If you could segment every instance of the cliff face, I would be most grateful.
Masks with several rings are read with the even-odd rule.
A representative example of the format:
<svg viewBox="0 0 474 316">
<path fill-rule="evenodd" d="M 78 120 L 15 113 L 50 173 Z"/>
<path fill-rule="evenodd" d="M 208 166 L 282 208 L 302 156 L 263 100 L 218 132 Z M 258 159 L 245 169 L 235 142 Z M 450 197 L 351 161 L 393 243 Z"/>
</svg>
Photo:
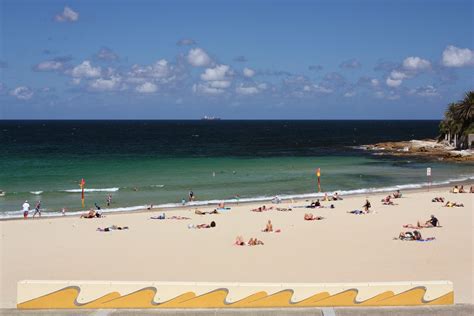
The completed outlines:
<svg viewBox="0 0 474 316">
<path fill-rule="evenodd" d="M 379 152 L 380 154 L 384 154 L 397 156 L 420 157 L 431 159 L 451 161 L 459 161 L 474 162 L 474 154 L 472 150 L 456 150 L 448 144 L 443 142 L 438 142 L 432 139 L 427 139 L 423 140 L 416 140 L 393 142 L 385 142 L 362 146 L 363 149 Z"/>
</svg>

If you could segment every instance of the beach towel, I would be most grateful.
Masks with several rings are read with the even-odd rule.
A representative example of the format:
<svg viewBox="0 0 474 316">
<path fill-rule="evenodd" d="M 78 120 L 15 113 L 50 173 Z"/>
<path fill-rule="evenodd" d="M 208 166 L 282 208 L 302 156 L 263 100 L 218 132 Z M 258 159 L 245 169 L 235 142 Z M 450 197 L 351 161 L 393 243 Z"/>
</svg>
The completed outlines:
<svg viewBox="0 0 474 316">
<path fill-rule="evenodd" d="M 436 240 L 436 238 L 434 237 L 429 237 L 427 238 L 419 240 L 417 240 L 415 241 L 422 242 L 428 242 Z"/>
</svg>

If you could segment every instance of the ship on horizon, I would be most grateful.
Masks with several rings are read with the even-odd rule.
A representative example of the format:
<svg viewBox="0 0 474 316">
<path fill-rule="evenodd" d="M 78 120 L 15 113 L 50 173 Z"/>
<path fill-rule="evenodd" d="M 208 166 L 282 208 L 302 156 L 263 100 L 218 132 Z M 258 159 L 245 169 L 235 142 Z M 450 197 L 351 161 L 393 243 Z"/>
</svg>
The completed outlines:
<svg viewBox="0 0 474 316">
<path fill-rule="evenodd" d="M 205 115 L 205 116 L 201 118 L 201 120 L 210 121 L 221 120 L 221 118 L 213 116 L 209 116 Z"/>
</svg>

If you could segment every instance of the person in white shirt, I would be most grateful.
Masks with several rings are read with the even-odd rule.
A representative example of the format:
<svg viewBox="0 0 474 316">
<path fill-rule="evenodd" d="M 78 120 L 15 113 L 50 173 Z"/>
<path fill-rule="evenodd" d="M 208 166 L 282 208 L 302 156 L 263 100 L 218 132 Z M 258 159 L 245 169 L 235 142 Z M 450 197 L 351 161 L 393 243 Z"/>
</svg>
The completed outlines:
<svg viewBox="0 0 474 316">
<path fill-rule="evenodd" d="M 24 218 L 26 219 L 28 217 L 30 206 L 27 200 L 23 203 L 23 205 L 22 206 Z"/>
</svg>

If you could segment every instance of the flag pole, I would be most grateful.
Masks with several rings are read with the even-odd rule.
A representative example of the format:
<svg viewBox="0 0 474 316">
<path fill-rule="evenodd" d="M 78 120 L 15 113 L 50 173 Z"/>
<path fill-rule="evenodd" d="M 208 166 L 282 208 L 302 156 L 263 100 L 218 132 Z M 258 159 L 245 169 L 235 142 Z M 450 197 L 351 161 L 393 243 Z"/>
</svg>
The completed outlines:
<svg viewBox="0 0 474 316">
<path fill-rule="evenodd" d="M 317 169 L 316 173 L 317 177 L 318 193 L 321 192 L 321 186 L 320 177 L 321 173 L 320 172 L 320 168 L 317 168 Z"/>
<path fill-rule="evenodd" d="M 82 208 L 86 207 L 85 206 L 85 195 L 84 197 L 85 182 L 83 178 L 82 178 L 80 183 L 81 193 L 81 198 Z"/>
</svg>

